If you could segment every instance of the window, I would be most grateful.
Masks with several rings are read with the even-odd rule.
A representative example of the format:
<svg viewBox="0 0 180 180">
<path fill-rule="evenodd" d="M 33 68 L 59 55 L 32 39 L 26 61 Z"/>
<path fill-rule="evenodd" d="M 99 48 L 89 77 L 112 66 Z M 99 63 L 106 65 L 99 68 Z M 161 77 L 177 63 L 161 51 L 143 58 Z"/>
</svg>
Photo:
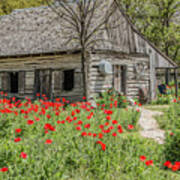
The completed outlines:
<svg viewBox="0 0 180 180">
<path fill-rule="evenodd" d="M 18 93 L 18 72 L 11 72 L 10 75 L 10 93 Z"/>
<path fill-rule="evenodd" d="M 64 71 L 64 80 L 63 89 L 67 91 L 71 91 L 74 87 L 74 70 L 68 70 Z"/>
</svg>

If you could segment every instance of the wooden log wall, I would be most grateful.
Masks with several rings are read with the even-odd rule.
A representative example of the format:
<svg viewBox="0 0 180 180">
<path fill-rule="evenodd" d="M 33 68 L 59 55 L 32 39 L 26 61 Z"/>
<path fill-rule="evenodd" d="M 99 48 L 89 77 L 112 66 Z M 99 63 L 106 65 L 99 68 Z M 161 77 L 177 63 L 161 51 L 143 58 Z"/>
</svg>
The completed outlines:
<svg viewBox="0 0 180 180">
<path fill-rule="evenodd" d="M 150 67 L 149 58 L 145 56 L 130 56 L 118 54 L 107 54 L 99 53 L 101 54 L 95 53 L 97 54 L 91 54 L 89 58 L 90 58 L 89 62 L 88 83 L 88 97 L 95 96 L 97 96 L 100 92 L 104 92 L 105 91 L 109 88 L 113 88 L 113 83 L 114 79 L 113 78 L 113 74 L 112 74 L 105 76 L 101 75 L 98 69 L 98 66 L 101 60 L 106 60 L 112 64 L 113 65 L 118 65 L 126 67 L 126 90 L 125 94 L 129 97 L 134 98 L 138 98 L 139 96 L 139 88 L 146 88 L 149 92 L 150 86 Z M 145 64 L 145 68 L 146 68 L 142 76 L 138 79 L 137 80 L 135 69 L 136 64 L 141 64 L 141 63 Z"/>
<path fill-rule="evenodd" d="M 36 70 L 51 69 L 52 73 L 51 85 L 52 93 L 53 94 L 51 94 L 53 98 L 60 97 L 64 97 L 70 100 L 73 99 L 77 100 L 81 100 L 83 95 L 83 87 L 81 67 L 81 62 L 80 55 L 78 54 L 74 54 L 70 55 L 66 54 L 64 55 L 45 56 L 37 57 L 15 58 L 4 59 L 0 59 L 0 89 L 7 92 L 9 91 L 9 80 L 8 74 L 11 72 L 19 72 L 19 92 L 17 96 L 21 97 L 25 97 L 25 96 L 33 98 L 35 94 L 35 72 Z M 74 69 L 74 87 L 71 91 L 67 91 L 63 90 L 63 71 L 68 70 L 72 70 L 70 69 Z"/>
</svg>

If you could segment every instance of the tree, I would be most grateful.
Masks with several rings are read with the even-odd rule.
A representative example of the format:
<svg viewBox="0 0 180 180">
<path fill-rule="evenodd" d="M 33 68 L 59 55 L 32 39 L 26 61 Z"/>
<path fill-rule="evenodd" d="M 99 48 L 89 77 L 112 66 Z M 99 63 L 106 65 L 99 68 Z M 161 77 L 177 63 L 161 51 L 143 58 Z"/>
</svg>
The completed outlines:
<svg viewBox="0 0 180 180">
<path fill-rule="evenodd" d="M 47 5 L 46 1 L 42 0 L 1 0 L 0 5 L 0 15 L 4 15 L 9 14 L 15 9 L 19 9 L 26 8 L 35 7 L 43 5 Z"/>
<path fill-rule="evenodd" d="M 65 44 L 67 45 L 71 43 L 77 43 L 77 47 L 80 47 L 81 53 L 81 58 L 83 78 L 84 92 L 84 96 L 87 97 L 86 76 L 86 52 L 94 46 L 100 41 L 104 42 L 109 40 L 102 36 L 104 30 L 114 28 L 118 26 L 117 22 L 115 26 L 114 23 L 109 23 L 110 18 L 112 17 L 117 7 L 114 1 L 90 0 L 73 0 L 69 1 L 63 0 L 56 0 L 55 4 L 48 3 L 50 8 L 57 14 L 62 23 L 61 23 L 63 27 L 64 31 L 63 32 L 63 36 L 65 36 L 67 40 Z"/>
<path fill-rule="evenodd" d="M 178 21 L 178 18 L 180 18 L 180 14 L 178 13 L 180 9 L 180 4 L 178 0 L 135 0 L 137 1 L 131 0 L 121 0 L 120 3 L 123 8 L 132 21 L 145 36 L 163 51 L 166 55 L 170 57 L 175 61 L 179 63 L 180 63 L 180 21 Z"/>
</svg>

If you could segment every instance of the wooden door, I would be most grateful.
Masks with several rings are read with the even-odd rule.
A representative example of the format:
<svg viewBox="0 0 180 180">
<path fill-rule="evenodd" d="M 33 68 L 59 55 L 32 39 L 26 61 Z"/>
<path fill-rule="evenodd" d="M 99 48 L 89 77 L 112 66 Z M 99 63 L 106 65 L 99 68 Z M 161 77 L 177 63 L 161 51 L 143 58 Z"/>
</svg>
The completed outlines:
<svg viewBox="0 0 180 180">
<path fill-rule="evenodd" d="M 113 68 L 114 72 L 113 81 L 114 79 L 113 84 L 113 86 L 115 90 L 119 92 L 124 92 L 122 93 L 126 94 L 126 77 L 127 79 L 126 75 L 127 67 L 124 65 L 114 65 Z"/>
<path fill-rule="evenodd" d="M 49 98 L 51 98 L 52 90 L 52 70 L 50 69 L 38 69 L 36 70 L 35 71 L 35 94 L 40 93 L 41 95 L 44 94 Z"/>
</svg>

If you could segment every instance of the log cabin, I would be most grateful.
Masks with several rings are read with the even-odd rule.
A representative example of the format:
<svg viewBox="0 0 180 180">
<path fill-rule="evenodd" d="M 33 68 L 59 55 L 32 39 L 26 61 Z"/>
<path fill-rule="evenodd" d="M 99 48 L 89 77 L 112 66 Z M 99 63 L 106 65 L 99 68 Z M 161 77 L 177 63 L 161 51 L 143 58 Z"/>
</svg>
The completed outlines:
<svg viewBox="0 0 180 180">
<path fill-rule="evenodd" d="M 81 58 L 81 48 L 77 42 L 66 45 L 63 26 L 65 22 L 59 19 L 58 15 L 49 7 L 41 6 L 43 7 L 14 10 L 11 14 L 0 17 L 0 90 L 7 93 L 11 96 L 15 96 L 21 98 L 28 97 L 34 99 L 37 93 L 45 94 L 51 99 L 59 97 L 60 98 L 64 97 L 69 100 L 74 101 L 80 101 L 84 94 L 83 78 Z M 156 77 L 156 68 L 175 68 L 177 65 L 168 57 L 164 54 L 140 33 L 132 23 L 120 7 L 114 2 L 117 7 L 114 11 L 112 16 L 109 20 L 110 24 L 115 18 L 120 25 L 112 29 L 105 29 L 93 38 L 106 38 L 104 42 L 100 41 L 92 47 L 86 51 L 85 73 L 86 83 L 86 93 L 88 99 L 105 91 L 109 88 L 113 88 L 131 98 L 139 98 L 141 89 L 146 90 L 149 100 L 155 99 L 156 95 L 157 82 Z M 94 22 L 101 21 L 100 14 L 94 18 Z M 108 10 L 108 5 L 106 9 L 100 12 L 103 17 Z"/>
</svg>

